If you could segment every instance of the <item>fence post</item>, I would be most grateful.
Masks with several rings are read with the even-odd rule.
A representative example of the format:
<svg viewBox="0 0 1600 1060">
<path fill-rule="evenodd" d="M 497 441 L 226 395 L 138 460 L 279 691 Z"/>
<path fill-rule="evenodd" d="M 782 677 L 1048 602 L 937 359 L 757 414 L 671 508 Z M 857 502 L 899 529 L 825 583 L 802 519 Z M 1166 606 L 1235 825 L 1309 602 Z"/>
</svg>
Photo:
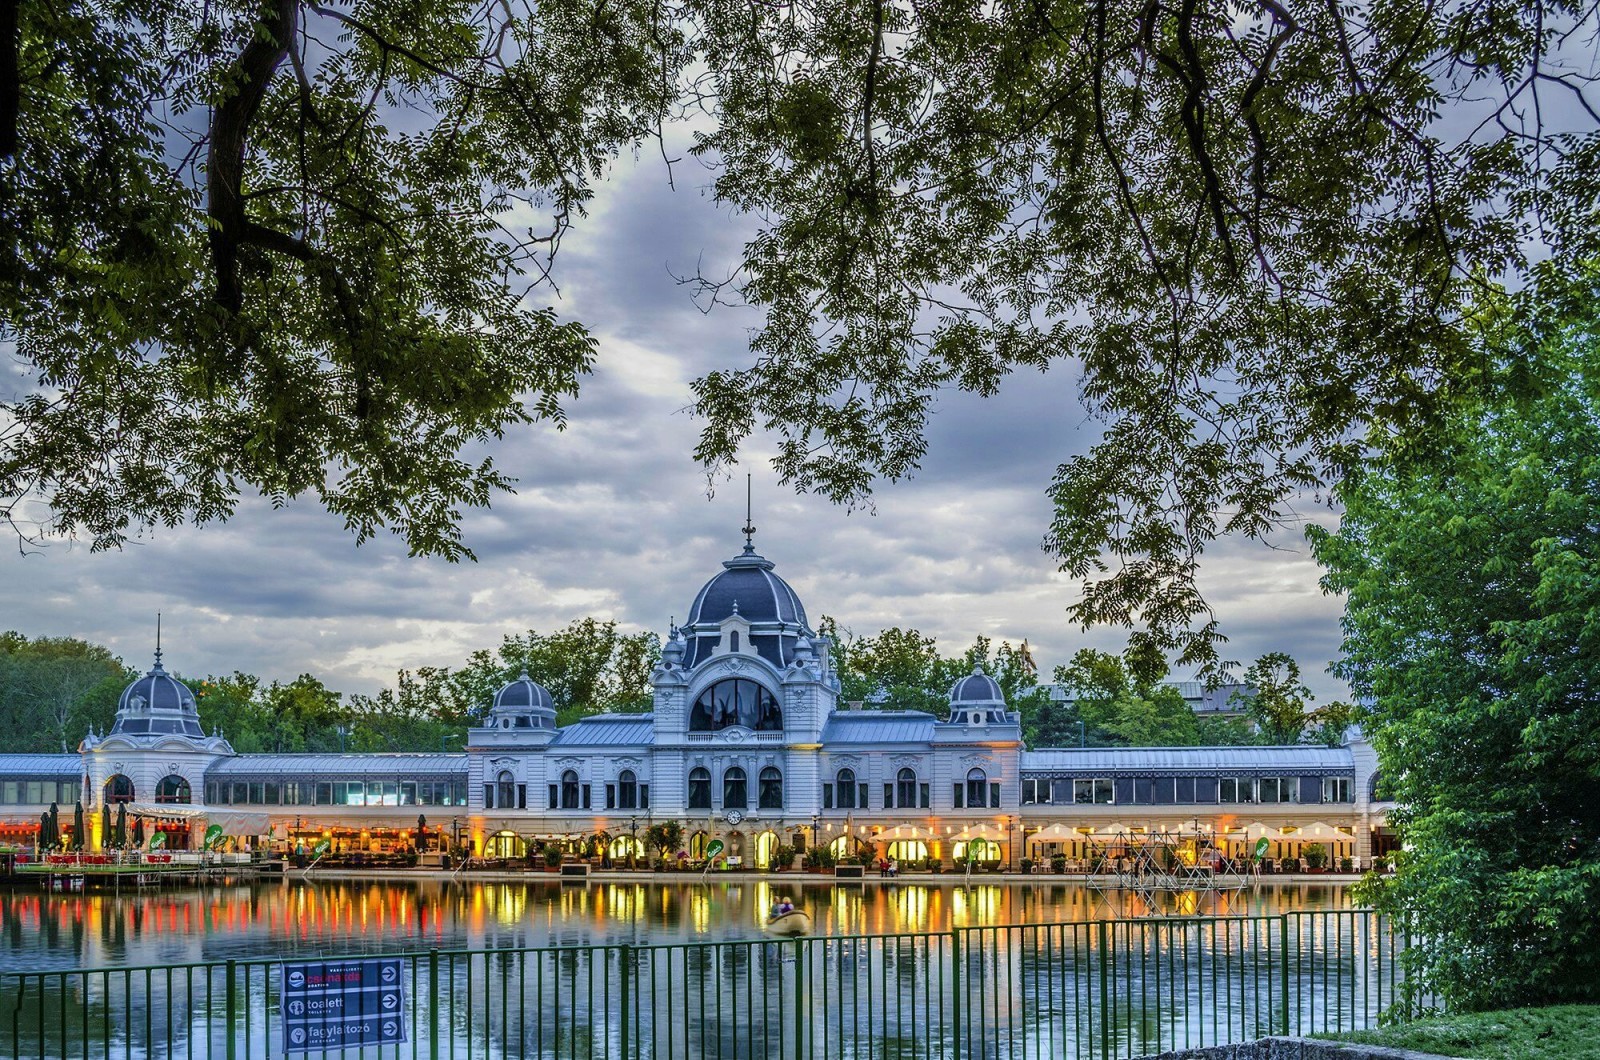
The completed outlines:
<svg viewBox="0 0 1600 1060">
<path fill-rule="evenodd" d="M 806 942 L 802 937 L 795 937 L 795 954 L 796 982 L 794 1011 L 795 1015 L 795 1032 L 794 1036 L 796 1060 L 803 1060 L 809 1056 L 805 1033 L 808 1028 L 809 1012 L 811 993 L 806 960 L 808 950 Z"/>
<path fill-rule="evenodd" d="M 1287 1037 L 1290 1033 L 1290 999 L 1289 948 L 1288 915 L 1279 915 L 1280 935 L 1280 975 L 1281 1003 L 1280 1034 Z"/>
<path fill-rule="evenodd" d="M 1098 962 L 1100 984 L 1101 1056 L 1105 1058 L 1111 1057 L 1111 1025 L 1109 967 L 1109 962 L 1111 955 L 1109 940 L 1109 922 L 1102 920 L 1097 922 Z"/>
<path fill-rule="evenodd" d="M 619 954 L 620 964 L 620 997 L 621 1009 L 619 1023 L 619 1043 L 622 1060 L 629 1060 L 629 1049 L 631 1010 L 632 946 L 625 943 L 620 946 Z"/>
<path fill-rule="evenodd" d="M 429 1056 L 435 1060 L 439 1055 L 440 1036 L 439 1031 L 440 994 L 439 985 L 439 951 L 434 947 L 429 953 L 429 1029 L 430 1035 Z"/>
<path fill-rule="evenodd" d="M 960 928 L 951 928 L 951 1006 L 952 1056 L 953 1060 L 960 1060 L 963 1045 L 962 1028 L 961 986 L 962 982 L 962 950 L 960 942 Z"/>
<path fill-rule="evenodd" d="M 225 1023 L 226 1042 L 225 1051 L 228 1060 L 234 1060 L 237 1053 L 237 1018 L 236 1003 L 237 999 L 235 970 L 237 962 L 233 959 L 227 959 L 225 966 L 225 1004 L 226 1008 Z"/>
</svg>

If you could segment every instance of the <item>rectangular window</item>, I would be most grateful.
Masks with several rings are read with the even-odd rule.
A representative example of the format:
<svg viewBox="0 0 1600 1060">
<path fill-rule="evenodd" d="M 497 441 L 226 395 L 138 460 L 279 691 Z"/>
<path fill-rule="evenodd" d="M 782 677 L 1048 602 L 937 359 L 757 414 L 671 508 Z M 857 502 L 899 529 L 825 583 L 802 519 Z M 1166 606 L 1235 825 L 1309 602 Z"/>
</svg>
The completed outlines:
<svg viewBox="0 0 1600 1060">
<path fill-rule="evenodd" d="M 640 784 L 639 789 L 640 809 L 649 809 L 649 784 Z"/>
<path fill-rule="evenodd" d="M 1256 795 L 1256 782 L 1254 778 L 1238 778 L 1238 795 L 1240 803 L 1254 803 L 1258 801 Z"/>
<path fill-rule="evenodd" d="M 237 805 L 246 803 L 248 798 L 248 785 L 243 782 L 233 782 L 231 785 L 230 803 Z"/>
<path fill-rule="evenodd" d="M 1153 794 L 1153 800 L 1156 804 L 1165 805 L 1170 805 L 1176 802 L 1175 791 L 1175 777 L 1159 777 L 1154 779 Z"/>
<path fill-rule="evenodd" d="M 1141 804 L 1151 804 L 1155 803 L 1154 782 L 1151 778 L 1134 778 L 1133 791 L 1133 802 Z"/>
<path fill-rule="evenodd" d="M 1024 778 L 1022 782 L 1020 800 L 1022 805 L 1034 805 L 1037 803 L 1036 794 L 1036 781 L 1032 778 Z"/>
<path fill-rule="evenodd" d="M 605 784 L 605 808 L 609 810 L 616 808 L 616 785 L 611 783 Z"/>
<path fill-rule="evenodd" d="M 868 785 L 865 781 L 858 784 L 858 805 L 860 809 L 868 809 Z"/>
<path fill-rule="evenodd" d="M 883 809 L 894 808 L 894 785 L 890 782 L 883 783 Z"/>
<path fill-rule="evenodd" d="M 1258 780 L 1258 801 L 1262 803 L 1276 803 L 1283 801 L 1281 797 L 1281 786 L 1279 778 L 1271 778 L 1263 777 Z"/>
<path fill-rule="evenodd" d="M 208 804 L 218 804 L 218 786 L 216 782 L 207 782 L 205 786 L 205 799 Z M 0 802 L 10 802 L 10 800 L 0 793 Z"/>
<path fill-rule="evenodd" d="M 265 803 L 265 786 L 264 782 L 258 781 L 249 782 L 249 802 L 254 805 L 260 805 Z"/>
<path fill-rule="evenodd" d="M 558 808 L 559 794 L 559 786 L 556 784 L 550 784 L 548 790 L 548 809 L 554 810 Z"/>
<path fill-rule="evenodd" d="M 824 783 L 822 786 L 822 805 L 823 809 L 832 809 L 834 802 L 834 787 L 832 783 Z"/>
<path fill-rule="evenodd" d="M 1001 786 L 999 782 L 991 782 L 989 788 L 989 807 L 999 808 L 1001 804 Z"/>
<path fill-rule="evenodd" d="M 401 782 L 400 787 L 400 805 L 418 805 L 418 783 L 414 782 Z"/>
<path fill-rule="evenodd" d="M 1187 804 L 1196 802 L 1196 777 L 1175 777 L 1174 781 L 1175 787 L 1175 802 L 1181 804 Z"/>
<path fill-rule="evenodd" d="M 495 785 L 490 783 L 483 784 L 484 794 L 484 808 L 491 809 L 495 808 Z"/>
<path fill-rule="evenodd" d="M 79 781 L 63 781 L 59 783 L 60 793 L 60 799 L 62 803 L 74 803 L 80 800 L 81 794 Z"/>
<path fill-rule="evenodd" d="M 1049 800 L 1052 804 L 1069 805 L 1073 802 L 1073 792 L 1072 781 L 1064 779 L 1058 779 L 1050 782 L 1051 786 L 1051 791 Z"/>
<path fill-rule="evenodd" d="M 527 809 L 527 785 L 520 783 L 517 786 L 517 809 L 522 810 Z"/>
<path fill-rule="evenodd" d="M 920 792 L 920 807 L 925 809 L 930 808 L 930 786 L 927 782 L 919 784 Z"/>
<path fill-rule="evenodd" d="M 265 782 L 264 787 L 264 802 L 268 805 L 280 805 L 282 801 L 281 785 L 277 782 Z"/>
<path fill-rule="evenodd" d="M 953 804 L 955 809 L 960 809 L 964 808 L 964 785 L 957 781 L 953 786 Z"/>
<path fill-rule="evenodd" d="M 332 784 L 329 782 L 318 782 L 316 785 L 316 805 L 333 805 L 332 788 Z"/>
<path fill-rule="evenodd" d="M 1220 803 L 1230 804 L 1238 802 L 1238 781 L 1234 778 L 1220 778 L 1218 785 L 1218 799 Z"/>
<path fill-rule="evenodd" d="M 1351 801 L 1351 780 L 1347 777 L 1334 777 L 1330 776 L 1322 778 L 1322 802 L 1327 803 L 1347 803 Z"/>
<path fill-rule="evenodd" d="M 582 796 L 582 809 L 591 809 L 591 785 L 584 785 L 581 790 Z"/>
<path fill-rule="evenodd" d="M 1110 804 L 1114 802 L 1114 785 L 1111 778 L 1094 778 L 1092 779 L 1074 779 L 1073 784 L 1073 802 L 1081 804 Z"/>
</svg>

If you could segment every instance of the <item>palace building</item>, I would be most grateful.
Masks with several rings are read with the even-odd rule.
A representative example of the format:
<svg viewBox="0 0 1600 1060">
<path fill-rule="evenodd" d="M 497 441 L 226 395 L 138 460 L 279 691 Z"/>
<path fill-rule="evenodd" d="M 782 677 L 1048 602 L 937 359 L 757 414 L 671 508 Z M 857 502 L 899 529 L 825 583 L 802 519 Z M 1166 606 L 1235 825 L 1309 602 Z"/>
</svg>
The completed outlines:
<svg viewBox="0 0 1600 1060">
<path fill-rule="evenodd" d="M 1016 868 L 1023 858 L 1082 857 L 1105 836 L 1174 832 L 1202 835 L 1229 855 L 1268 837 L 1274 856 L 1295 857 L 1313 841 L 1365 868 L 1388 843 L 1373 751 L 1355 732 L 1345 746 L 1029 749 L 996 681 L 979 669 L 950 688 L 948 721 L 916 711 L 852 709 L 841 701 L 829 640 L 814 633 L 797 593 L 748 542 L 697 592 L 683 625 L 669 630 L 653 680 L 651 713 L 594 715 L 558 728 L 551 693 L 523 673 L 499 690 L 461 752 L 381 754 L 237 754 L 222 736 L 202 732 L 192 691 L 156 664 L 122 694 L 112 729 L 86 735 L 76 755 L 0 755 L 0 840 L 27 841 L 53 802 L 69 820 L 79 799 L 86 809 L 87 847 L 99 847 L 106 807 L 119 805 L 163 831 L 170 847 L 192 846 L 215 823 L 238 844 L 293 851 L 327 838 L 337 853 L 415 851 L 426 860 L 448 849 L 490 859 L 519 857 L 548 842 L 614 859 L 649 856 L 642 839 L 652 823 L 677 822 L 684 830 L 683 855 L 697 861 L 713 838 L 742 866 L 765 868 L 780 845 L 893 859 L 907 866 L 969 859 Z"/>
</svg>

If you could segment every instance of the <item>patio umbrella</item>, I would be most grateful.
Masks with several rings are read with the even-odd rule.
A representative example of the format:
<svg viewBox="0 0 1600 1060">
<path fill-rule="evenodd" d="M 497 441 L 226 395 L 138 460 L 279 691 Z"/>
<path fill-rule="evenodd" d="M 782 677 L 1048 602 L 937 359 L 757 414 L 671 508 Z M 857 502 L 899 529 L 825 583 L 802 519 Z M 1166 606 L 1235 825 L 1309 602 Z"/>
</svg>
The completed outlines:
<svg viewBox="0 0 1600 1060">
<path fill-rule="evenodd" d="M 41 816 L 37 841 L 37 846 L 41 852 L 50 849 L 54 844 L 53 840 L 50 835 L 51 819 L 48 811 L 42 811 Z"/>
<path fill-rule="evenodd" d="M 108 802 L 102 809 L 102 848 L 114 848 L 113 817 L 111 806 Z"/>
<path fill-rule="evenodd" d="M 73 851 L 81 851 L 84 846 L 83 840 L 85 828 L 85 816 L 83 804 L 80 799 L 75 804 L 72 846 Z"/>
<path fill-rule="evenodd" d="M 127 846 L 126 804 L 118 803 L 115 829 L 114 830 L 115 844 L 119 849 Z"/>
<path fill-rule="evenodd" d="M 49 819 L 49 846 L 53 848 L 60 844 L 59 806 L 53 801 L 48 811 Z"/>
<path fill-rule="evenodd" d="M 145 841 L 145 832 L 144 819 L 141 817 L 137 817 L 134 822 L 132 835 L 133 845 L 136 847 L 142 847 Z"/>
</svg>

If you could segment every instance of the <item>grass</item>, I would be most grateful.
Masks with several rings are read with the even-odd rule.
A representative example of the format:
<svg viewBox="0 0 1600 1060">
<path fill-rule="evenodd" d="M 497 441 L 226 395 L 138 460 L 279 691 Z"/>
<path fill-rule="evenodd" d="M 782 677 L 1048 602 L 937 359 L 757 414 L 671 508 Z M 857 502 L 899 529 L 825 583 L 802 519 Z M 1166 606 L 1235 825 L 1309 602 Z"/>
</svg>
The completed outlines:
<svg viewBox="0 0 1600 1060">
<path fill-rule="evenodd" d="M 1375 1030 L 1324 1036 L 1341 1040 L 1410 1049 L 1454 1057 L 1470 1057 L 1482 1060 L 1543 1060 L 1547 1058 L 1567 1060 L 1600 1060 L 1600 1005 L 1571 1005 L 1516 1009 L 1422 1019 Z"/>
</svg>

